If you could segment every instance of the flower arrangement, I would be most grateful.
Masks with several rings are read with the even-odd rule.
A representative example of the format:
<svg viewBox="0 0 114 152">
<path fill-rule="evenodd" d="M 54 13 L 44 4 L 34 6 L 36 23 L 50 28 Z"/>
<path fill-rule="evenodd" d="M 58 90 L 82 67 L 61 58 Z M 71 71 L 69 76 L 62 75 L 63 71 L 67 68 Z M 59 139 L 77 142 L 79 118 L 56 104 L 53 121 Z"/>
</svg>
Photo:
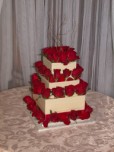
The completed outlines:
<svg viewBox="0 0 114 152">
<path fill-rule="evenodd" d="M 44 48 L 43 51 L 43 55 L 47 57 L 47 59 L 48 59 L 52 62 L 60 62 L 64 64 L 65 65 L 69 64 L 68 63 L 76 60 L 80 58 L 79 57 L 74 49 L 75 48 L 72 48 L 68 46 L 59 46 L 57 47 L 52 47 Z"/>
</svg>

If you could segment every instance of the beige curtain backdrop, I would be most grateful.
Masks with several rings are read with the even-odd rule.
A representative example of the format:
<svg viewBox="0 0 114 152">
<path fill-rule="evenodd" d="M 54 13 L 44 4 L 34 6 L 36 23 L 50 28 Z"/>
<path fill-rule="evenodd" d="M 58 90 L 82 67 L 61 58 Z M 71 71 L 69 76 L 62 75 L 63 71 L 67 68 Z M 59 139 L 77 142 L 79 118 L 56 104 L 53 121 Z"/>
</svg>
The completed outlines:
<svg viewBox="0 0 114 152">
<path fill-rule="evenodd" d="M 80 56 L 80 64 L 85 68 L 82 78 L 89 83 L 89 89 L 95 90 L 106 94 L 114 97 L 114 58 L 112 49 L 111 18 L 111 8 L 112 0 L 3 0 L 3 4 L 0 17 L 0 90 L 8 89 L 14 87 L 28 85 L 30 80 L 30 75 L 34 72 L 33 63 L 38 60 L 40 60 L 40 53 L 42 48 L 44 47 L 56 45 L 55 36 L 59 35 L 60 40 L 61 44 L 65 45 L 69 45 L 75 48 Z"/>
</svg>

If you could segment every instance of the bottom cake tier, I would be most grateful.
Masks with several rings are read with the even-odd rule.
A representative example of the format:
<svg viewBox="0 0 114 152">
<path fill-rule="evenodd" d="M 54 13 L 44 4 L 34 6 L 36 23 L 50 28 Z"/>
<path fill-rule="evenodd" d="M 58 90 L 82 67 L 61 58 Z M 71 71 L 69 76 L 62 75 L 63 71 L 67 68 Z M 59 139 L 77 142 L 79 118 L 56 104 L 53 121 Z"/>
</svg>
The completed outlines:
<svg viewBox="0 0 114 152">
<path fill-rule="evenodd" d="M 31 96 L 26 96 L 25 95 L 24 100 L 27 105 L 27 107 L 31 112 L 32 116 L 36 117 L 36 118 L 38 121 L 38 123 L 42 123 L 44 127 L 48 127 L 48 125 L 50 122 L 54 122 L 54 123 L 58 122 L 62 122 L 66 125 L 69 125 L 72 119 L 73 120 L 80 119 L 82 120 L 87 119 L 89 118 L 91 113 L 93 110 L 90 106 L 86 104 L 85 100 L 85 96 L 73 96 L 72 99 L 72 101 L 70 97 L 63 98 L 59 98 L 58 100 L 53 98 L 49 99 L 44 99 L 39 96 L 35 94 L 33 94 L 33 98 L 29 97 Z M 76 100 L 77 99 L 79 100 Z M 78 104 L 79 103 L 81 104 Z"/>
<path fill-rule="evenodd" d="M 80 95 L 74 94 L 74 95 L 69 97 L 67 96 L 66 96 L 62 98 L 56 98 L 52 95 L 49 99 L 42 98 L 42 96 L 38 96 L 37 94 L 33 94 L 33 98 L 36 102 L 36 103 L 40 109 L 41 109 L 44 114 L 50 114 L 50 110 L 53 114 L 55 112 L 59 113 L 66 112 L 73 110 L 84 110 L 85 106 L 85 95 Z"/>
</svg>

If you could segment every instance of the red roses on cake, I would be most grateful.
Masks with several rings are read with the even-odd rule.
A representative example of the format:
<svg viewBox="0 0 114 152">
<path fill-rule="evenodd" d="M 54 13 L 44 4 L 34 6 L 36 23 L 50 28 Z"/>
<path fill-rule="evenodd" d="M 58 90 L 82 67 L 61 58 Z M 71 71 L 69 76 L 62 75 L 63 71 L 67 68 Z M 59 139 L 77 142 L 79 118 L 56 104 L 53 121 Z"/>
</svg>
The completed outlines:
<svg viewBox="0 0 114 152">
<path fill-rule="evenodd" d="M 74 71 L 71 71 L 68 69 L 67 68 L 62 71 L 60 70 L 62 69 L 54 69 L 54 74 L 52 74 L 50 69 L 49 69 L 44 65 L 43 64 L 43 63 L 39 61 L 40 62 L 36 62 L 35 66 L 38 71 L 38 73 L 45 77 L 48 81 L 49 79 L 49 82 L 61 82 L 66 80 L 67 81 L 72 81 L 74 79 L 79 79 L 83 71 L 83 69 L 78 63 L 75 69 L 72 70 Z M 33 79 L 37 79 L 37 74 L 35 74 Z"/>
<path fill-rule="evenodd" d="M 55 97 L 59 98 L 60 97 L 64 97 L 65 95 L 70 96 L 71 96 L 75 93 L 77 93 L 79 95 L 83 95 L 85 94 L 87 89 L 88 83 L 87 83 L 84 81 L 80 79 L 80 83 L 76 85 L 69 85 L 64 88 L 60 87 L 52 88 L 53 89 L 45 88 L 45 86 L 43 82 L 41 82 L 36 73 L 31 76 L 32 80 L 31 78 L 32 82 L 31 80 L 32 84 L 32 89 L 33 93 L 40 95 L 42 95 L 43 98 L 49 98 L 52 93 Z M 53 82 L 54 81 L 54 77 L 52 75 L 49 80 Z M 63 78 L 64 80 L 64 77 Z"/>
<path fill-rule="evenodd" d="M 79 59 L 79 55 L 78 57 L 77 54 L 74 50 L 74 48 L 70 48 L 69 46 L 62 46 L 60 47 L 51 47 L 43 49 L 43 53 L 46 57 L 47 58 L 52 62 L 60 62 L 64 64 L 65 65 L 69 64 L 68 63 L 76 60 Z"/>
</svg>

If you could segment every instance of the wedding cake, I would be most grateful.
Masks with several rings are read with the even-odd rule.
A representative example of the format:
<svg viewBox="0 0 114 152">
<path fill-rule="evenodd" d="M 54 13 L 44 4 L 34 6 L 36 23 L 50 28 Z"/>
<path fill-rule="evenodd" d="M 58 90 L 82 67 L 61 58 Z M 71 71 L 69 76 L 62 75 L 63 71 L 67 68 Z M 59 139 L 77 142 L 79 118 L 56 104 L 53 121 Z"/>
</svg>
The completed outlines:
<svg viewBox="0 0 114 152">
<path fill-rule="evenodd" d="M 31 79 L 31 85 L 32 97 L 28 96 L 24 96 L 24 100 L 27 104 L 27 108 L 32 112 L 32 116 L 36 117 L 38 121 L 38 123 L 42 123 L 44 127 L 48 127 L 48 123 L 53 122 L 57 123 L 58 122 L 62 122 L 67 125 L 69 125 L 72 119 L 74 121 L 77 119 L 82 119 L 80 120 L 88 119 L 93 109 L 86 103 L 85 98 L 87 88 L 88 84 L 80 78 L 83 71 L 83 68 L 76 61 L 80 58 L 79 57 L 74 49 L 68 46 L 60 46 L 58 47 L 52 47 L 44 48 L 42 51 L 42 61 L 39 61 L 35 62 L 34 66 L 36 71 L 36 73 L 32 74 Z"/>
</svg>

